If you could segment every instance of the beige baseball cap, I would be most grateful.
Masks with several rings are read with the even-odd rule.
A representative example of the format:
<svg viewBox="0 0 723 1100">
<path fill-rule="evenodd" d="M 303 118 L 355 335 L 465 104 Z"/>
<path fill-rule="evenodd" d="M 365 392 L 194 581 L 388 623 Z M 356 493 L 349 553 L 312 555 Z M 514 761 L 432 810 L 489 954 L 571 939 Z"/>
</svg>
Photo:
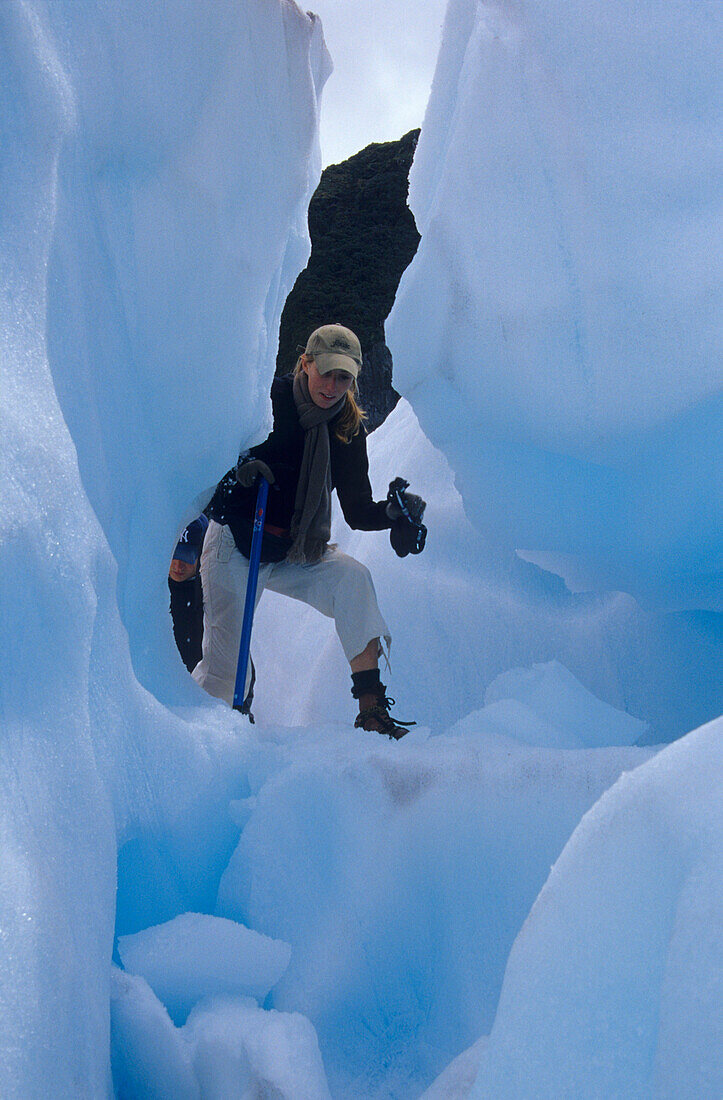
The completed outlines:
<svg viewBox="0 0 723 1100">
<path fill-rule="evenodd" d="M 359 340 L 351 330 L 339 324 L 329 324 L 316 329 L 308 339 L 305 352 L 308 357 L 314 360 L 319 373 L 323 375 L 335 370 L 344 371 L 350 374 L 356 379 L 362 366 L 362 352 Z"/>
</svg>

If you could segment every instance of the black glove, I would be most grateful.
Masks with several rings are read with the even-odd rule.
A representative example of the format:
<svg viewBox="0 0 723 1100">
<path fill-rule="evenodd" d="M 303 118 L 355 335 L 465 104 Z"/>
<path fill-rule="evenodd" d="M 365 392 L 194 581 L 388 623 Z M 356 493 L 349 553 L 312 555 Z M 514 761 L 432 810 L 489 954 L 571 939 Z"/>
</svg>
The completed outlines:
<svg viewBox="0 0 723 1100">
<path fill-rule="evenodd" d="M 415 494 L 408 493 L 402 490 L 400 494 L 403 500 L 403 505 L 399 503 L 396 493 L 392 496 L 388 497 L 388 501 L 386 507 L 386 513 L 389 519 L 395 521 L 403 517 L 405 518 L 410 517 L 417 522 L 421 521 L 427 503 L 419 496 Z"/>
<path fill-rule="evenodd" d="M 411 554 L 418 554 L 423 551 L 426 540 L 426 527 L 422 525 L 416 526 L 403 519 L 395 521 L 390 531 L 390 544 L 400 558 Z"/>
<path fill-rule="evenodd" d="M 235 472 L 236 479 L 241 486 L 245 488 L 252 488 L 260 476 L 264 477 L 268 481 L 270 485 L 274 485 L 275 479 L 274 474 L 266 463 L 262 460 L 254 458 L 245 458 L 241 457 L 237 465 Z"/>
<path fill-rule="evenodd" d="M 403 557 L 410 553 L 415 554 L 421 553 L 425 546 L 427 529 L 421 521 L 426 505 L 425 501 L 417 495 L 407 493 L 408 482 L 401 478 L 396 478 L 390 485 L 387 499 L 386 514 L 393 521 L 390 533 L 390 542 L 398 556 Z"/>
</svg>

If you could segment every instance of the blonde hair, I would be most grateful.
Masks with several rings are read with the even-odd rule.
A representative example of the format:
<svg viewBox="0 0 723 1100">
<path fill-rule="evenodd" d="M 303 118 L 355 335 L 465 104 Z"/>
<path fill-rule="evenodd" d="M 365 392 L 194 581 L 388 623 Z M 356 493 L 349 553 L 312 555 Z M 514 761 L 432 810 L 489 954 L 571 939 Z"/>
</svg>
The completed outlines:
<svg viewBox="0 0 723 1100">
<path fill-rule="evenodd" d="M 364 420 L 368 419 L 367 415 L 357 402 L 358 391 L 357 380 L 353 379 L 352 385 L 344 396 L 344 409 L 334 424 L 334 432 L 336 437 L 340 442 L 348 444 L 358 433 Z M 303 371 L 302 356 L 298 357 L 294 370 L 294 376 Z M 307 359 L 313 361 L 312 357 L 307 355 Z"/>
</svg>

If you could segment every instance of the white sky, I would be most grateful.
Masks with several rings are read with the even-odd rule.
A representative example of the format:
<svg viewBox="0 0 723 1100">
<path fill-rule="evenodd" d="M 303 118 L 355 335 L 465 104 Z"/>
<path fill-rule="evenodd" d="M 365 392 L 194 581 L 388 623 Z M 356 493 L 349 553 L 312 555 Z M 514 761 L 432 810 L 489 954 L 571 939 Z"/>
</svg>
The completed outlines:
<svg viewBox="0 0 723 1100">
<path fill-rule="evenodd" d="M 334 70 L 322 93 L 321 140 L 323 164 L 338 163 L 372 142 L 394 140 L 422 123 L 435 66 L 447 0 L 311 0 L 308 7 L 321 17 L 326 41 L 334 63 Z"/>
</svg>

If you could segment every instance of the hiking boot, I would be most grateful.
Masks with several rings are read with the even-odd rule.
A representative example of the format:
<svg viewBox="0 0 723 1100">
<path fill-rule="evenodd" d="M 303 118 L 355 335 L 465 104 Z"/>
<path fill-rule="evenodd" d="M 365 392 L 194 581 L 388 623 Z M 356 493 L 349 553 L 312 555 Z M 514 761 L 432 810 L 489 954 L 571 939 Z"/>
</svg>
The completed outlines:
<svg viewBox="0 0 723 1100">
<path fill-rule="evenodd" d="M 355 727 L 377 732 L 387 736 L 391 739 L 399 740 L 409 731 L 409 727 L 415 725 L 415 722 L 407 722 L 393 719 L 389 713 L 389 707 L 394 705 L 395 701 L 387 696 L 383 685 L 381 685 L 381 693 L 361 695 L 359 699 L 360 711 L 354 723 Z"/>
</svg>

